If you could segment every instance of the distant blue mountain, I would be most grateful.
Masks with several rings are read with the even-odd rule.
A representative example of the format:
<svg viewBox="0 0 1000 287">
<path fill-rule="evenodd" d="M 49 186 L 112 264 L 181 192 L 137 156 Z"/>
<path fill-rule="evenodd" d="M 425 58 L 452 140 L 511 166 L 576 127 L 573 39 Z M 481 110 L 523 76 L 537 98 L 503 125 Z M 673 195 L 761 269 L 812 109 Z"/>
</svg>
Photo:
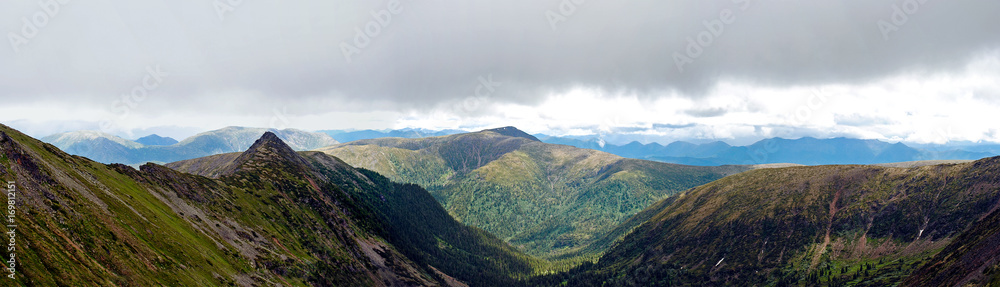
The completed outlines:
<svg viewBox="0 0 1000 287">
<path fill-rule="evenodd" d="M 633 142 L 623 145 L 604 144 L 598 139 L 585 140 L 570 138 L 545 136 L 538 134 L 538 138 L 547 143 L 570 145 L 577 147 L 599 150 L 626 157 L 689 165 L 707 166 L 782 163 L 791 163 L 809 165 L 840 164 L 873 164 L 928 160 L 975 160 L 1000 154 L 1000 145 L 972 145 L 957 147 L 938 146 L 922 149 L 913 148 L 902 143 L 889 143 L 876 140 L 867 140 L 844 138 L 820 139 L 808 137 L 797 139 L 770 138 L 762 140 L 747 146 L 731 146 L 723 142 L 715 142 L 700 144 L 678 141 L 664 146 L 657 143 L 644 144 Z"/>
<path fill-rule="evenodd" d="M 368 139 L 387 138 L 419 138 L 441 136 L 456 134 L 461 133 L 466 133 L 466 131 L 456 130 L 446 130 L 438 131 L 422 129 L 401 129 L 397 130 L 365 130 L 355 131 L 333 130 L 322 130 L 317 132 L 327 134 L 339 142 L 344 143 L 360 140 Z"/>
<path fill-rule="evenodd" d="M 605 144 L 595 139 L 582 140 L 574 138 L 562 137 L 555 137 L 542 134 L 535 134 L 535 136 L 545 143 L 569 145 L 575 147 L 599 150 L 625 157 L 643 159 L 653 156 L 664 157 L 675 157 L 682 158 L 686 157 L 701 158 L 712 157 L 733 147 L 725 142 L 718 141 L 702 144 L 697 144 L 681 141 L 674 142 L 665 146 L 658 143 L 642 144 L 636 141 L 623 145 Z"/>
<path fill-rule="evenodd" d="M 326 134 L 309 132 L 292 129 L 278 130 L 274 129 L 239 127 L 227 127 L 222 129 L 200 133 L 170 145 L 151 145 L 125 139 L 112 135 L 95 131 L 79 131 L 55 134 L 41 139 L 71 154 L 83 156 L 99 162 L 106 163 L 142 164 L 148 162 L 165 163 L 223 153 L 246 151 L 264 132 L 271 131 L 295 150 L 309 150 L 339 143 Z"/>
<path fill-rule="evenodd" d="M 566 145 L 612 153 L 623 157 L 689 165 L 706 166 L 787 163 L 810 165 L 837 164 L 873 164 L 928 160 L 971 160 L 1000 155 L 1000 144 L 982 144 L 965 142 L 946 145 L 926 144 L 911 146 L 901 143 L 889 143 L 880 141 L 843 138 L 820 139 L 809 137 L 797 139 L 769 138 L 746 146 L 733 146 L 720 141 L 697 144 L 678 140 L 666 145 L 655 143 L 643 144 L 636 141 L 621 145 L 609 144 L 593 136 L 557 137 L 540 134 L 520 134 L 515 136 L 535 138 L 545 143 Z M 80 131 L 53 135 L 42 139 L 72 154 L 85 156 L 100 162 L 111 163 L 141 164 L 148 161 L 169 162 L 216 154 L 245 150 L 256 139 L 268 129 L 232 127 L 203 133 L 178 142 L 174 139 L 152 135 L 132 141 L 97 132 Z M 392 137 L 397 138 L 419 138 L 451 135 L 466 132 L 458 130 L 437 130 L 415 129 L 346 131 L 342 130 L 326 130 L 313 133 L 289 129 L 274 132 L 296 150 L 308 150 L 331 145 L 339 142 L 344 143 L 360 140 Z"/>
<path fill-rule="evenodd" d="M 153 134 L 140 138 L 134 141 L 146 146 L 167 146 L 172 145 L 178 143 L 178 141 L 172 138 L 168 137 L 162 137 L 156 134 Z"/>
</svg>

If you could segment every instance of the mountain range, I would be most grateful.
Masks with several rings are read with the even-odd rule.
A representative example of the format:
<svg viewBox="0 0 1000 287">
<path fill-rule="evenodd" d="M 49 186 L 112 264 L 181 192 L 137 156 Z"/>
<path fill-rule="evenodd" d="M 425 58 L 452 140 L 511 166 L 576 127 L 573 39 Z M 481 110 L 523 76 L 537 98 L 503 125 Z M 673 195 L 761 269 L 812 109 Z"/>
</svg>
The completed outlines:
<svg viewBox="0 0 1000 287">
<path fill-rule="evenodd" d="M 296 151 L 273 132 L 265 132 L 242 152 L 220 154 L 161 165 L 150 163 L 138 167 L 94 162 L 0 125 L 0 181 L 7 183 L 13 230 L 15 261 L 4 253 L 15 286 L 55 285 L 286 286 L 638 286 L 713 285 L 822 286 L 996 286 L 1000 281 L 1000 156 L 961 163 L 924 162 L 919 164 L 798 166 L 750 169 L 746 166 L 694 167 L 623 158 L 597 151 L 539 142 L 536 137 L 510 127 L 465 134 L 417 139 L 382 139 L 342 144 L 319 151 Z M 563 221 L 534 236 L 508 236 L 475 227 L 470 218 L 481 217 L 490 229 L 532 213 L 509 216 L 520 205 Z M 575 210 L 577 204 L 541 206 L 552 200 L 532 201 L 531 191 L 556 194 L 589 207 Z M 646 193 L 667 192 L 633 212 L 623 212 Z M 367 157 L 368 163 L 388 170 L 385 177 L 375 170 L 350 165 Z M 392 178 L 420 179 L 434 188 L 429 189 Z M 618 225 L 600 215 L 624 213 Z M 552 245 L 581 239 L 589 231 L 591 236 L 570 246 Z M 433 178 L 420 175 L 440 171 L 444 175 Z M 341 152 L 352 160 L 330 156 Z"/>
<path fill-rule="evenodd" d="M 537 135 L 543 142 L 568 145 L 590 149 L 599 150 L 626 157 L 689 165 L 709 166 L 726 165 L 749 165 L 779 163 L 789 163 L 807 165 L 852 164 L 873 164 L 933 160 L 971 160 L 1000 155 L 1000 149 L 996 149 L 991 145 L 964 145 L 948 146 L 924 145 L 922 149 L 914 148 L 902 143 L 889 143 L 876 140 L 867 140 L 844 138 L 818 139 L 809 137 L 794 139 L 771 138 L 762 140 L 747 146 L 733 146 L 721 141 L 699 144 L 681 141 L 674 142 L 664 146 L 658 143 L 642 144 L 636 141 L 623 145 L 608 144 L 596 139 L 584 140 L 564 137 Z"/>
<path fill-rule="evenodd" d="M 748 169 L 742 166 L 696 167 L 624 158 L 603 152 L 541 142 L 535 137 L 513 127 L 506 127 L 471 133 L 415 139 L 387 138 L 356 141 L 319 149 L 352 165 L 376 171 L 395 181 L 417 184 L 427 188 L 456 219 L 495 234 L 530 254 L 547 258 L 566 258 L 578 255 L 594 255 L 602 248 L 590 245 L 614 231 L 614 227 L 645 207 L 667 196 Z"/>
<path fill-rule="evenodd" d="M 780 163 L 810 165 L 841 164 L 875 164 L 935 160 L 971 160 L 1000 155 L 1000 145 L 963 142 L 945 145 L 890 143 L 880 141 L 843 138 L 818 139 L 809 137 L 794 139 L 768 138 L 746 146 L 733 146 L 720 141 L 697 144 L 678 140 L 664 146 L 656 142 L 644 144 L 635 141 L 622 145 L 611 144 L 592 136 L 558 137 L 535 133 L 536 138 L 545 143 L 568 145 L 580 148 L 603 151 L 623 157 L 697 166 L 752 165 Z M 131 141 L 111 135 L 90 131 L 69 132 L 43 137 L 44 141 L 52 143 L 72 154 L 84 156 L 106 163 L 123 163 L 137 166 L 146 162 L 163 163 L 209 155 L 243 150 L 258 136 L 269 129 L 236 127 L 226 128 L 194 135 L 191 139 L 208 138 L 177 143 L 174 139 L 152 135 Z M 387 138 L 408 138 L 412 139 L 453 135 L 468 132 L 457 130 L 433 130 L 408 128 L 395 130 L 322 130 L 314 133 L 291 129 L 280 131 L 272 130 L 297 150 L 310 150 L 353 141 Z"/>
<path fill-rule="evenodd" d="M 5 286 L 77 286 L 81 285 L 178 286 L 414 286 L 506 286 L 546 268 L 546 262 L 526 256 L 487 232 L 458 223 L 420 186 L 395 183 L 371 171 L 351 167 L 321 152 L 296 152 L 273 133 L 267 131 L 244 152 L 204 159 L 206 169 L 223 171 L 210 178 L 176 171 L 150 162 L 137 169 L 121 164 L 106 165 L 79 157 L 0 125 L 0 180 L 12 184 L 16 209 L 16 239 L 14 280 L 4 282 Z"/>
<path fill-rule="evenodd" d="M 336 140 L 344 143 L 359 140 L 368 139 L 385 138 L 389 137 L 396 138 L 419 138 L 449 135 L 463 133 L 467 131 L 457 130 L 440 130 L 414 129 L 406 128 L 408 129 L 388 130 L 321 130 L 316 132 L 328 134 Z"/>
<path fill-rule="evenodd" d="M 72 154 L 86 157 L 102 163 L 120 163 L 137 166 L 148 162 L 165 163 L 223 153 L 244 151 L 261 135 L 268 131 L 276 134 L 296 150 L 309 150 L 339 143 L 326 134 L 307 132 L 293 129 L 277 130 L 273 129 L 238 127 L 227 127 L 222 129 L 200 133 L 178 142 L 170 138 L 164 138 L 153 135 L 141 138 L 136 141 L 131 141 L 112 135 L 94 131 L 81 131 L 56 134 L 42 138 L 42 140 Z"/>
</svg>

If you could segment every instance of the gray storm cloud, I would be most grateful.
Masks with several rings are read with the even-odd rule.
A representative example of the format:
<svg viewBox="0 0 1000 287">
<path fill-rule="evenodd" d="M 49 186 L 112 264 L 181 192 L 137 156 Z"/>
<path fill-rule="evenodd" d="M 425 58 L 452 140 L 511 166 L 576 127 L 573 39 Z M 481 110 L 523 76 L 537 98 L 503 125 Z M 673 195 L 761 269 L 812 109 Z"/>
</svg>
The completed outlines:
<svg viewBox="0 0 1000 287">
<path fill-rule="evenodd" d="M 168 75 L 154 93 L 175 99 L 164 103 L 163 111 L 244 100 L 265 103 L 326 100 L 332 106 L 306 105 L 317 112 L 338 108 L 333 99 L 402 110 L 462 101 L 475 96 L 480 77 L 490 76 L 502 85 L 489 95 L 491 101 L 533 103 L 547 93 L 581 86 L 653 97 L 669 90 L 691 97 L 701 96 L 721 80 L 733 79 L 771 86 L 865 82 L 902 73 L 934 72 L 960 68 L 976 55 L 997 49 L 1000 39 L 1000 2 L 988 0 L 810 1 L 763 1 L 741 0 L 685 1 L 512 0 L 508 1 L 227 1 L 4 1 L 0 6 L 0 25 L 9 45 L 0 45 L 0 98 L 9 103 L 47 99 L 105 106 L 141 84 L 148 68 L 159 65 Z"/>
</svg>

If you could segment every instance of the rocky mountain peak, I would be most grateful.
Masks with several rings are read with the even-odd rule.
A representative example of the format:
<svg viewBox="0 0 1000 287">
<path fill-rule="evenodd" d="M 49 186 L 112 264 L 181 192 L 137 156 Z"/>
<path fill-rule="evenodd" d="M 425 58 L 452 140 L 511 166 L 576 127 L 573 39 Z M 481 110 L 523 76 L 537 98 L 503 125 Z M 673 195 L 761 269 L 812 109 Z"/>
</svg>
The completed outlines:
<svg viewBox="0 0 1000 287">
<path fill-rule="evenodd" d="M 252 169 L 268 165 L 289 166 L 308 166 L 309 162 L 283 141 L 274 133 L 267 131 L 232 163 L 232 167 L 222 174 L 230 174 L 245 169 Z"/>
</svg>

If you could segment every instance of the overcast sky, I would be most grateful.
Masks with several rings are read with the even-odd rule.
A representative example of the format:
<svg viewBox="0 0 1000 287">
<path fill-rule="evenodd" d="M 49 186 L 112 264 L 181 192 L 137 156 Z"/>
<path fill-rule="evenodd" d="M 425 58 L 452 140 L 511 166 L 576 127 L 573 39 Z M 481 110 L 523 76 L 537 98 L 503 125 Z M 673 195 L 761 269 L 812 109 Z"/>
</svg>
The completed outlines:
<svg viewBox="0 0 1000 287">
<path fill-rule="evenodd" d="M 152 132 L 182 138 L 193 133 L 232 125 L 316 130 L 385 128 L 474 129 L 513 125 L 532 133 L 563 135 L 633 133 L 661 141 L 701 139 L 742 143 L 766 137 L 841 136 L 911 142 L 984 141 L 1000 142 L 1000 0 L 929 0 L 759 1 L 749 0 L 647 1 L 555 0 L 459 1 L 325 1 L 213 0 L 87 1 L 43 0 L 0 2 L 0 29 L 6 36 L 0 50 L 0 121 L 38 137 L 65 130 L 94 129 L 135 138 Z"/>
</svg>

